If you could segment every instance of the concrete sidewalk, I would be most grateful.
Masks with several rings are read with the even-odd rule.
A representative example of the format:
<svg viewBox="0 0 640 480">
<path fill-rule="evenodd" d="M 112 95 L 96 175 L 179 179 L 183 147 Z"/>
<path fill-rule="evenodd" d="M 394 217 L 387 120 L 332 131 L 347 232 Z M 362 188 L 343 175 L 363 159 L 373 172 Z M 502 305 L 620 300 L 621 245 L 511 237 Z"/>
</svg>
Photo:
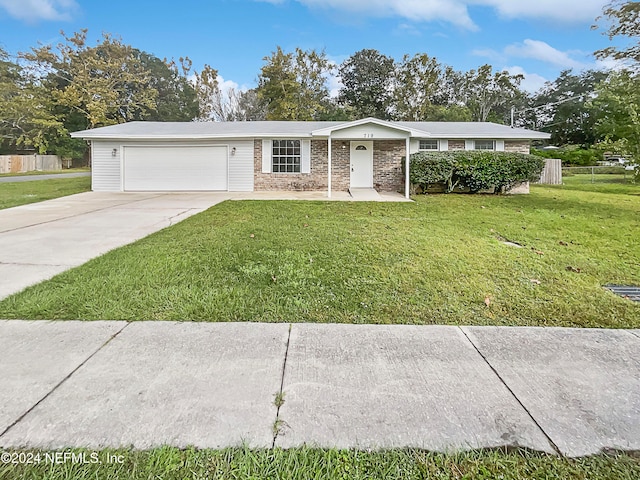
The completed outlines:
<svg viewBox="0 0 640 480">
<path fill-rule="evenodd" d="M 0 385 L 0 447 L 120 447 L 148 448 L 163 445 L 219 448 L 244 444 L 253 447 L 312 445 L 323 447 L 389 448 L 408 446 L 440 451 L 486 447 L 517 446 L 570 456 L 593 454 L 606 449 L 640 451 L 640 331 L 546 328 L 342 325 L 232 323 L 0 321 L 0 362 L 4 379 Z M 281 391 L 285 401 L 279 408 L 275 399 Z"/>
</svg>

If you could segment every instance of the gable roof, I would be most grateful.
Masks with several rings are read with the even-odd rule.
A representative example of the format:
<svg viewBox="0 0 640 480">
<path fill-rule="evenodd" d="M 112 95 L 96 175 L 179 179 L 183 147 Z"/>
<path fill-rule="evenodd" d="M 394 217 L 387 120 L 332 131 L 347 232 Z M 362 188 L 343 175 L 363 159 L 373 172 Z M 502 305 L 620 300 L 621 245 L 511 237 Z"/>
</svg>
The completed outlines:
<svg viewBox="0 0 640 480">
<path fill-rule="evenodd" d="M 549 139 L 551 134 L 520 128 L 515 128 L 488 122 L 393 122 L 369 118 L 352 122 L 318 121 L 266 121 L 244 122 L 151 122 L 137 121 L 75 132 L 70 135 L 74 138 L 92 139 L 146 139 L 151 140 L 247 138 L 269 138 L 286 137 L 309 138 L 313 136 L 328 136 L 334 131 L 370 123 L 406 132 L 413 138 L 474 139 Z"/>
<path fill-rule="evenodd" d="M 426 131 L 404 125 L 398 122 L 391 122 L 378 119 L 371 117 L 345 123 L 340 123 L 337 125 L 329 125 L 317 130 L 311 132 L 313 136 L 328 136 L 333 132 L 359 126 L 363 125 L 372 124 L 391 129 L 405 132 L 411 136 L 416 137 L 423 135 L 430 136 L 430 134 Z"/>
</svg>

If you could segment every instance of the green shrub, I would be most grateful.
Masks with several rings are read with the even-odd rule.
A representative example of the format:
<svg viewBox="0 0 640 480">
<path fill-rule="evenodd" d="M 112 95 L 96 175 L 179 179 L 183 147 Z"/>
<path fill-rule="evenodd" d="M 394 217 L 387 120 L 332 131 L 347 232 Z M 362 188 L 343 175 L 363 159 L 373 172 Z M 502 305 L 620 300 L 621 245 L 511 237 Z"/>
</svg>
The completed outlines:
<svg viewBox="0 0 640 480">
<path fill-rule="evenodd" d="M 568 166 L 592 166 L 597 165 L 597 162 L 603 160 L 603 156 L 602 151 L 592 148 L 586 149 L 576 145 L 568 145 L 558 150 L 541 150 L 531 149 L 531 154 L 545 158 L 558 158 L 562 160 L 563 165 Z"/>
<path fill-rule="evenodd" d="M 450 192 L 457 188 L 468 189 L 472 192 L 488 189 L 493 189 L 495 193 L 503 192 L 522 182 L 538 180 L 544 165 L 544 160 L 537 156 L 508 152 L 482 151 L 448 151 L 446 152 L 421 152 L 411 155 L 410 170 L 410 180 L 412 184 L 420 186 L 425 192 L 429 185 L 438 184 L 445 184 L 445 192 Z"/>
</svg>

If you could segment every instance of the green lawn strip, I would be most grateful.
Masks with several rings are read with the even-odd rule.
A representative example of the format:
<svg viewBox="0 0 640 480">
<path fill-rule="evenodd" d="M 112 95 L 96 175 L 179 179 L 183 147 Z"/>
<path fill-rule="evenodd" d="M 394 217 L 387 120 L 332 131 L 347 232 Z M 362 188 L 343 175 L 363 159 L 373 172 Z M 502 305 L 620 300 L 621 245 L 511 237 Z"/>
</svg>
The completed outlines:
<svg viewBox="0 0 640 480">
<path fill-rule="evenodd" d="M 77 450 L 58 451 L 57 463 L 53 463 L 56 451 L 1 451 L 4 453 L 23 454 L 22 460 L 29 458 L 40 463 L 0 463 L 0 478 L 29 480 L 136 479 L 253 479 L 391 479 L 522 480 L 533 479 L 594 480 L 604 479 L 633 480 L 640 478 L 640 459 L 625 454 L 603 455 L 571 459 L 520 450 L 508 452 L 499 450 L 444 454 L 409 449 L 380 451 L 342 450 L 327 450 L 304 447 L 291 449 L 255 450 L 240 447 L 222 450 L 180 449 L 165 447 L 148 451 L 120 450 Z M 76 454 L 74 463 L 71 453 Z"/>
<path fill-rule="evenodd" d="M 82 177 L 78 178 L 70 178 L 52 179 L 23 182 L 0 183 L 0 209 L 4 209 L 21 205 L 39 202 L 51 199 L 88 191 L 91 189 L 91 178 L 87 177 Z"/>
<path fill-rule="evenodd" d="M 586 192 L 558 187 L 535 186 L 531 195 L 513 196 L 473 195 L 433 195 L 417 197 L 414 204 L 274 201 L 228 201 L 176 225 L 44 282 L 0 302 L 0 318 L 51 319 L 96 319 L 380 323 L 495 325 L 527 325 L 632 328 L 640 327 L 640 306 L 604 290 L 602 284 L 612 283 L 640 285 L 640 247 L 636 238 L 640 225 L 640 196 Z M 505 240 L 520 243 L 522 248 L 504 245 Z"/>
<path fill-rule="evenodd" d="M 632 183 L 633 172 L 628 172 L 625 174 L 594 174 L 596 175 L 587 174 L 563 175 L 563 188 L 567 190 L 578 190 L 602 193 L 625 194 L 640 195 L 640 185 Z"/>
<path fill-rule="evenodd" d="M 75 168 L 58 170 L 48 171 L 31 171 L 27 172 L 7 173 L 0 174 L 0 178 L 5 177 L 27 176 L 48 175 L 58 174 L 79 173 L 88 173 L 92 170 L 88 167 L 84 168 Z"/>
</svg>

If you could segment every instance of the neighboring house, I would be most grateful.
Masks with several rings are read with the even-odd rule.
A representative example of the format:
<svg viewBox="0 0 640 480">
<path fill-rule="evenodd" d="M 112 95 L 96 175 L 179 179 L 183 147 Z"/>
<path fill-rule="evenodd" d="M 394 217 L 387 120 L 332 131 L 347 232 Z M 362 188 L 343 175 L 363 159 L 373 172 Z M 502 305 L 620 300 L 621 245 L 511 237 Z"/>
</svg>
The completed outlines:
<svg viewBox="0 0 640 480">
<path fill-rule="evenodd" d="M 490 150 L 529 153 L 531 139 L 550 139 L 549 134 L 490 123 L 464 122 L 391 122 L 367 118 L 351 122 L 262 121 L 258 122 L 134 122 L 77 132 L 71 136 L 91 141 L 92 169 L 92 190 L 97 191 L 237 191 L 300 190 L 333 191 L 348 191 L 354 188 L 374 188 L 379 191 L 397 191 L 409 196 L 406 152 L 449 150 Z"/>
</svg>

